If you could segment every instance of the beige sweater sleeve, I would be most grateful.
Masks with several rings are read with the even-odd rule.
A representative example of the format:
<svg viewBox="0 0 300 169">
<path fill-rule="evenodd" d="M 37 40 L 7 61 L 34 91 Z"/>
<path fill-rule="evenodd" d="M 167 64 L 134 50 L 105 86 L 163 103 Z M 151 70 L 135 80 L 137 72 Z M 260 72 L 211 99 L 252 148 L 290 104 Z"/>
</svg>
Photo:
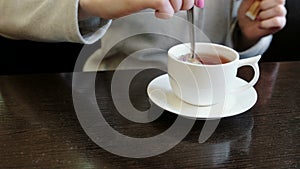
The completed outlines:
<svg viewBox="0 0 300 169">
<path fill-rule="evenodd" d="M 79 0 L 0 0 L 0 35 L 8 38 L 17 39 L 24 39 L 37 41 L 54 42 L 71 42 L 89 44 L 94 43 L 102 37 L 111 23 L 111 20 L 103 20 L 99 18 L 92 18 L 81 23 L 78 20 L 78 8 Z"/>
</svg>

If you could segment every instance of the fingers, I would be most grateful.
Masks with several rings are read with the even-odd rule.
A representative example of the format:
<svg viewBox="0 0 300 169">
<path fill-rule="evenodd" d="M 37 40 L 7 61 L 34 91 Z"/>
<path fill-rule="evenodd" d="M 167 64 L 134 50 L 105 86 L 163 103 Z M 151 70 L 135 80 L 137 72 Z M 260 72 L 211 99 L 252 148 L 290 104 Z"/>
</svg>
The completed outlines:
<svg viewBox="0 0 300 169">
<path fill-rule="evenodd" d="M 168 0 L 156 0 L 156 5 L 154 9 L 156 9 L 155 16 L 162 19 L 167 19 L 173 16 L 175 11 L 170 1 Z"/>
<path fill-rule="evenodd" d="M 278 16 L 284 16 L 288 13 L 287 12 L 286 8 L 282 5 L 276 5 L 278 6 L 274 6 L 273 8 L 266 9 L 268 10 L 261 11 L 259 15 L 259 19 L 263 19 L 262 20 Z"/>
<path fill-rule="evenodd" d="M 106 19 L 111 19 L 120 17 L 124 16 L 141 11 L 141 10 L 150 8 L 156 10 L 155 15 L 159 18 L 166 19 L 172 17 L 174 13 L 178 12 L 182 10 L 187 10 L 193 7 L 195 0 L 79 0 L 79 19 L 83 19 L 87 16 L 95 16 L 100 17 Z M 197 0 L 202 1 L 204 0 Z"/>
<path fill-rule="evenodd" d="M 276 7 L 276 6 L 281 5 L 285 5 L 285 0 L 262 0 L 260 6 L 261 10 L 265 10 Z"/>
<path fill-rule="evenodd" d="M 191 9 L 194 5 L 194 0 L 183 0 L 183 4 L 181 8 L 181 10 L 186 10 Z"/>
<path fill-rule="evenodd" d="M 261 29 L 268 29 L 275 28 L 280 29 L 284 27 L 286 23 L 286 18 L 284 17 L 273 17 L 273 18 L 261 21 L 259 26 L 260 26 Z"/>
<path fill-rule="evenodd" d="M 261 11 L 258 17 L 258 20 L 262 22 L 260 22 L 260 27 L 266 29 L 275 28 L 280 29 L 284 27 L 286 23 L 286 17 L 287 11 L 284 5 L 285 4 L 285 0 L 263 0 L 260 7 L 261 9 Z"/>
<path fill-rule="evenodd" d="M 180 0 L 181 1 L 175 0 L 170 0 L 172 6 L 175 13 L 181 10 L 181 8 L 183 4 L 184 3 Z"/>
<path fill-rule="evenodd" d="M 155 4 L 154 9 L 156 9 L 155 16 L 159 18 L 166 19 L 167 19 L 173 16 L 174 14 L 175 13 L 180 11 L 181 10 L 187 10 L 193 7 L 194 3 L 194 0 L 153 0 L 156 2 L 154 2 Z"/>
</svg>

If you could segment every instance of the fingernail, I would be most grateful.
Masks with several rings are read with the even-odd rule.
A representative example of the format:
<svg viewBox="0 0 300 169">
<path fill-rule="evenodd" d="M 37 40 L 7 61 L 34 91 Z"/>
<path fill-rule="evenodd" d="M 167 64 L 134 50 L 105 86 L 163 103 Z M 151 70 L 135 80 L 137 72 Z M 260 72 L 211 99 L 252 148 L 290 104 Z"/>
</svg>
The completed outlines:
<svg viewBox="0 0 300 169">
<path fill-rule="evenodd" d="M 199 7 L 200 8 L 204 8 L 204 0 L 195 0 L 195 6 Z"/>
<path fill-rule="evenodd" d="M 261 18 L 260 17 L 256 17 L 257 22 L 258 21 L 261 21 Z"/>
</svg>

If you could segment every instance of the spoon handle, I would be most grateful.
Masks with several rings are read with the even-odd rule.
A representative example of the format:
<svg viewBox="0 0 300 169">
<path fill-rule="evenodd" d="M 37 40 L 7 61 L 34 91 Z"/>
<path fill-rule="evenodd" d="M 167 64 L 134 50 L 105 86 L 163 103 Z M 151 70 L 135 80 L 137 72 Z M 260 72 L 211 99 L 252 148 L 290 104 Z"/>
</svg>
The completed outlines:
<svg viewBox="0 0 300 169">
<path fill-rule="evenodd" d="M 187 11 L 187 19 L 190 23 L 189 26 L 189 33 L 191 45 L 191 49 L 192 55 L 191 57 L 194 58 L 195 56 L 195 35 L 194 20 L 194 9 L 193 7 Z"/>
</svg>

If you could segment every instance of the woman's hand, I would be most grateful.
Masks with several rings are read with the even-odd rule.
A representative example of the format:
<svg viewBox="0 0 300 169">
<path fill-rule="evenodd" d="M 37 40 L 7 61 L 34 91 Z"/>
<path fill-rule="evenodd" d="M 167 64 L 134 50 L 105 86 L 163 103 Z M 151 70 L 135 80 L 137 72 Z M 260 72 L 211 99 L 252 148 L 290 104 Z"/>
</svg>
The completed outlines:
<svg viewBox="0 0 300 169">
<path fill-rule="evenodd" d="M 285 7 L 285 0 L 262 0 L 259 7 L 260 11 L 256 19 L 252 20 L 245 15 L 245 14 L 251 5 L 255 0 L 243 0 L 238 12 L 238 23 L 241 30 L 242 37 L 240 37 L 241 43 L 243 44 L 241 48 L 243 50 L 259 41 L 263 37 L 275 33 L 283 29 L 286 24 L 286 17 L 287 11 Z"/>
<path fill-rule="evenodd" d="M 80 0 L 79 5 L 80 5 L 79 10 L 79 19 L 85 18 L 91 16 L 95 16 L 100 17 L 106 19 L 111 19 L 118 18 L 124 16 L 141 11 L 141 10 L 150 8 L 155 10 L 155 16 L 159 18 L 166 19 L 171 17 L 177 12 L 181 10 L 187 10 L 193 7 L 195 0 L 84 0 Z M 199 3 L 198 1 L 204 1 L 202 0 L 196 0 Z"/>
</svg>

